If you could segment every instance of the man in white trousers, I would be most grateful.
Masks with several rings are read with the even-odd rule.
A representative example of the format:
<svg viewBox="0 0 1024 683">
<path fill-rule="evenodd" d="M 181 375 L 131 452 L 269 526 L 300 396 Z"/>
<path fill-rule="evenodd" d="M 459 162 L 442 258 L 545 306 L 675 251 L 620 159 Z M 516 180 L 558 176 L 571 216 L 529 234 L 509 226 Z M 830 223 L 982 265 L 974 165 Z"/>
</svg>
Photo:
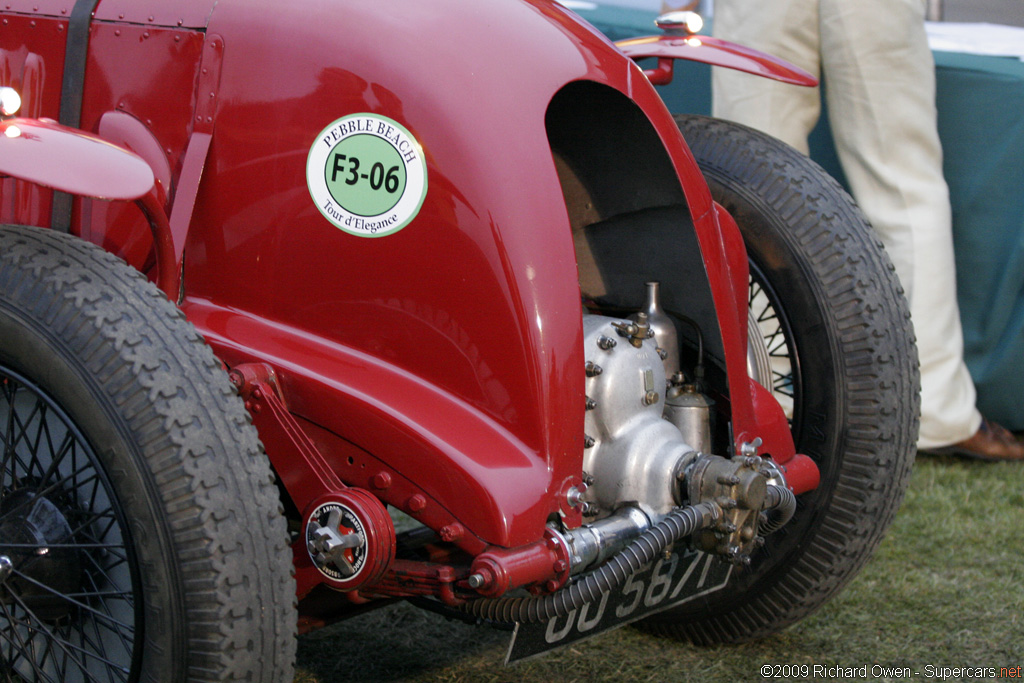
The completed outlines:
<svg viewBox="0 0 1024 683">
<path fill-rule="evenodd" d="M 956 292 L 950 206 L 936 121 L 934 64 L 924 29 L 925 0 L 715 0 L 714 35 L 765 51 L 794 63 L 823 80 L 836 151 L 853 194 L 884 243 L 907 294 L 918 343 L 922 383 L 922 413 L 918 449 L 992 461 L 1024 461 L 1024 442 L 997 424 L 985 420 L 975 406 L 976 390 L 963 359 L 963 342 Z M 820 90 L 789 85 L 725 69 L 713 70 L 713 115 L 760 129 L 807 153 L 807 138 L 820 116 Z"/>
</svg>

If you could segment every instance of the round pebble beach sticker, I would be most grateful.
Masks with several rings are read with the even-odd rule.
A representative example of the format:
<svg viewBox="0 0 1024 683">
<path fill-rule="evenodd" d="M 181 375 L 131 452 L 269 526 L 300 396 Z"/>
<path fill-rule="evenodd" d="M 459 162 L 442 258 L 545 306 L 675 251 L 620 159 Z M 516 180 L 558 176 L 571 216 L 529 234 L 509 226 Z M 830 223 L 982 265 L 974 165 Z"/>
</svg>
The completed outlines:
<svg viewBox="0 0 1024 683">
<path fill-rule="evenodd" d="M 361 113 L 343 117 L 330 124 L 319 134 L 308 154 L 306 172 L 307 186 L 318 209 L 333 225 L 350 234 L 366 237 L 379 237 L 396 233 L 410 223 L 420 210 L 427 191 L 427 169 L 420 144 L 405 128 L 392 119 L 377 114 Z"/>
</svg>

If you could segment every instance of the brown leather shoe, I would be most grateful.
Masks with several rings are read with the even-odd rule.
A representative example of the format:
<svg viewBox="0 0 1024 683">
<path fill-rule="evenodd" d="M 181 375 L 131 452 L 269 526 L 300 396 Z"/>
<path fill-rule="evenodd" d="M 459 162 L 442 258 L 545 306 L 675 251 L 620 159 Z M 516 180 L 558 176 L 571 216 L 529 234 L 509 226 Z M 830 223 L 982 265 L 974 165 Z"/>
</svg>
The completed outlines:
<svg viewBox="0 0 1024 683">
<path fill-rule="evenodd" d="M 981 425 L 978 430 L 972 437 L 950 446 L 922 451 L 926 453 L 949 455 L 990 462 L 1024 462 L 1024 441 L 1000 425 L 983 418 Z"/>
</svg>

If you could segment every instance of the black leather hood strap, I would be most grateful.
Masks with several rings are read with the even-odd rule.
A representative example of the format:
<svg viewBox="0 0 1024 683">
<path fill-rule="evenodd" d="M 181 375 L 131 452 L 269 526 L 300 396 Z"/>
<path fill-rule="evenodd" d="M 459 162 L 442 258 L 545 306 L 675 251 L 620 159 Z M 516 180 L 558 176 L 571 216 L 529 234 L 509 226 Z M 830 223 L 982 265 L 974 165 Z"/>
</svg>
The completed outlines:
<svg viewBox="0 0 1024 683">
<path fill-rule="evenodd" d="M 77 129 L 80 125 L 90 27 L 93 13 L 100 0 L 76 0 L 70 16 L 67 37 L 60 105 L 59 120 L 61 124 Z M 71 224 L 72 204 L 73 196 L 55 190 L 53 198 L 51 228 L 68 233 Z"/>
</svg>

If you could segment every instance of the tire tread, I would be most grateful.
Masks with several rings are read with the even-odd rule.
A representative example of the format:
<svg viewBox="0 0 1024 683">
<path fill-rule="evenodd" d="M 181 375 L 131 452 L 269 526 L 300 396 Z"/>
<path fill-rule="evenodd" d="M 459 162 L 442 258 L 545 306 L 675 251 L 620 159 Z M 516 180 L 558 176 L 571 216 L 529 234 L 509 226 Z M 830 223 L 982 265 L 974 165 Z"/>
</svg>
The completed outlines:
<svg viewBox="0 0 1024 683">
<path fill-rule="evenodd" d="M 187 673 L 180 680 L 198 681 L 231 680 L 278 682 L 290 680 L 295 652 L 295 590 L 283 510 L 269 465 L 245 408 L 209 347 L 176 306 L 142 275 L 102 249 L 65 234 L 26 227 L 4 226 L 0 232 L 0 292 L 28 318 L 47 328 L 106 397 L 144 459 L 156 504 L 156 515 L 164 522 L 179 572 L 185 611 Z M 165 671 L 151 673 L 158 680 L 167 680 Z"/>
<path fill-rule="evenodd" d="M 775 139 L 741 125 L 706 117 L 683 115 L 675 119 L 713 189 L 726 186 L 753 202 L 764 202 L 790 229 L 785 237 L 805 259 L 803 279 L 813 284 L 816 297 L 823 301 L 833 349 L 844 389 L 836 410 L 843 411 L 845 424 L 836 438 L 836 456 L 842 460 L 834 486 L 802 550 L 791 554 L 785 571 L 766 577 L 738 603 L 697 614 L 650 620 L 643 625 L 649 630 L 703 644 L 746 641 L 773 633 L 807 616 L 847 584 L 872 555 L 896 513 L 910 478 L 917 432 L 919 405 L 919 372 L 913 346 L 913 331 L 903 291 L 880 241 L 844 190 L 810 159 Z"/>
</svg>

